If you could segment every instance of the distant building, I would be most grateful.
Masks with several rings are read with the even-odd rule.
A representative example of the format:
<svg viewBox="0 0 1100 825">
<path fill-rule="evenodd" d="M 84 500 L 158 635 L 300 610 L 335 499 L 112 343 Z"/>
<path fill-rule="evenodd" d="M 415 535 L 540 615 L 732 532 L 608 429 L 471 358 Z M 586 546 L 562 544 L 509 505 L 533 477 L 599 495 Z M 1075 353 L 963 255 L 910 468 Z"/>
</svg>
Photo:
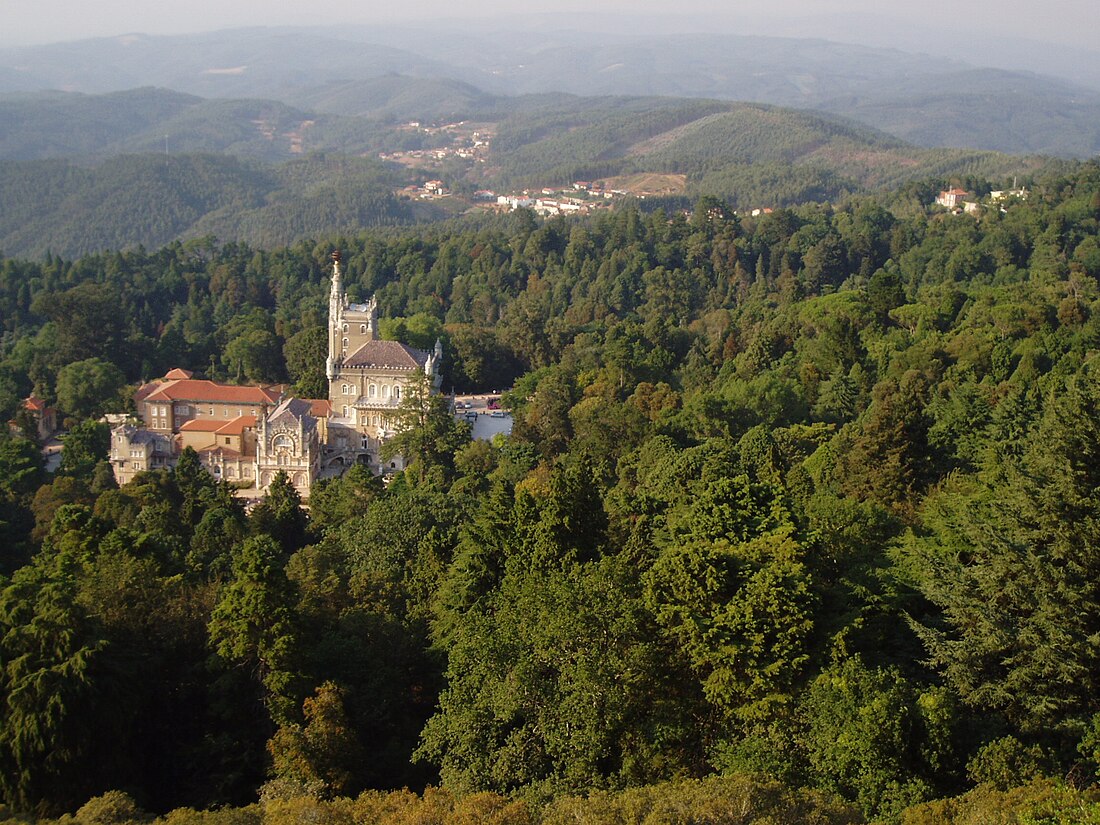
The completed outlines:
<svg viewBox="0 0 1100 825">
<path fill-rule="evenodd" d="M 1007 190 L 995 190 L 990 192 L 990 201 L 996 203 L 1012 198 L 1017 198 L 1021 200 L 1026 200 L 1028 196 L 1028 192 L 1026 188 L 1014 188 Z"/>
<path fill-rule="evenodd" d="M 965 190 L 958 188 L 952 188 L 940 192 L 936 198 L 935 203 L 946 208 L 951 209 L 960 208 L 966 198 L 970 198 L 970 193 Z"/>
<path fill-rule="evenodd" d="M 36 425 L 36 434 L 39 441 L 45 441 L 58 430 L 57 409 L 50 406 L 43 400 L 33 394 L 23 401 L 23 408 L 31 415 Z"/>
</svg>

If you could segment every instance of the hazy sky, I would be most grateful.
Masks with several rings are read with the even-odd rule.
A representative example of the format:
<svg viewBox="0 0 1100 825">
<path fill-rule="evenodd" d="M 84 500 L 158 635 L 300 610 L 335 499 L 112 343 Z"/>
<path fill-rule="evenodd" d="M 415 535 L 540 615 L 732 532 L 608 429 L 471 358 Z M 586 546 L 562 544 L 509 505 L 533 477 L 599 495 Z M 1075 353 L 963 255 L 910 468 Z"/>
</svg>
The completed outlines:
<svg viewBox="0 0 1100 825">
<path fill-rule="evenodd" d="M 450 0 L 314 0 L 292 3 L 281 0 L 15 0 L 0 0 L 0 45 L 29 45 L 135 32 L 154 34 L 185 33 L 241 26 L 393 23 L 403 19 L 434 17 L 476 17 L 545 12 L 563 13 L 598 12 L 658 15 L 711 15 L 713 26 L 735 31 L 739 22 L 753 33 L 767 33 L 759 16 L 764 9 L 771 18 L 792 18 L 851 13 L 890 16 L 938 28 L 958 26 L 959 30 L 1038 39 L 1093 48 L 1100 22 L 1099 0 L 922 0 L 906 3 L 891 3 L 880 0 L 671 0 Z M 799 33 L 777 20 L 777 34 Z M 959 43 L 960 52 L 966 50 L 966 42 Z"/>
</svg>

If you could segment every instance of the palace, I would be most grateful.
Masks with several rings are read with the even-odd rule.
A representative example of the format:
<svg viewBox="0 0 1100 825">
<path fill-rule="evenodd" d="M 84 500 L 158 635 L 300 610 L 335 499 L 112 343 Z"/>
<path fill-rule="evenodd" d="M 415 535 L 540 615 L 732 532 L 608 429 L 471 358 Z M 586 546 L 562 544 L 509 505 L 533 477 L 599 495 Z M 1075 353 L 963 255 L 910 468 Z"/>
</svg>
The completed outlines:
<svg viewBox="0 0 1100 825">
<path fill-rule="evenodd" d="M 395 415 L 403 398 L 413 381 L 426 380 L 432 393 L 438 392 L 441 382 L 439 367 L 442 360 L 442 344 L 437 339 L 433 352 L 419 350 L 398 342 L 382 340 L 378 335 L 377 302 L 373 297 L 365 304 L 349 304 L 343 285 L 339 253 L 333 253 L 333 267 L 329 303 L 329 331 L 326 370 L 332 414 L 328 421 L 328 444 L 347 463 L 354 461 L 367 464 L 378 473 L 401 468 L 400 459 L 392 460 L 387 468 L 382 466 L 380 454 L 382 443 L 395 433 Z"/>
<path fill-rule="evenodd" d="M 431 353 L 379 337 L 376 299 L 360 304 L 349 303 L 344 289 L 340 255 L 334 251 L 329 301 L 328 350 L 325 366 L 328 383 L 328 399 L 299 399 L 287 396 L 278 388 L 228 385 L 194 378 L 191 372 L 175 368 L 161 379 L 142 386 L 134 396 L 142 424 L 122 424 L 112 431 L 110 459 L 118 484 L 128 483 L 140 472 L 174 466 L 180 453 L 189 446 L 197 452 L 203 465 L 217 478 L 263 492 L 277 472 L 284 471 L 304 498 L 316 479 L 340 474 L 346 467 L 356 463 L 367 465 L 377 474 L 404 469 L 401 456 L 382 459 L 382 444 L 396 433 L 398 409 L 415 382 L 424 382 L 432 393 L 439 392 L 442 346 L 438 339 Z"/>
</svg>

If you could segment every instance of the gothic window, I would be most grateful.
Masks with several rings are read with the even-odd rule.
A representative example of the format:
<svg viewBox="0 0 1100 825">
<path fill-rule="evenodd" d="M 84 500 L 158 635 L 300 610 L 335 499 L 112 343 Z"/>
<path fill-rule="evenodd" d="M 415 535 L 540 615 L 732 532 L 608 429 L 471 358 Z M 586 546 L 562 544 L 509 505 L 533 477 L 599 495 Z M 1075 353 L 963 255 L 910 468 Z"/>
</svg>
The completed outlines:
<svg viewBox="0 0 1100 825">
<path fill-rule="evenodd" d="M 281 449 L 286 450 L 292 450 L 294 446 L 294 442 L 290 435 L 284 434 L 275 435 L 272 441 L 272 447 L 277 450 Z"/>
</svg>

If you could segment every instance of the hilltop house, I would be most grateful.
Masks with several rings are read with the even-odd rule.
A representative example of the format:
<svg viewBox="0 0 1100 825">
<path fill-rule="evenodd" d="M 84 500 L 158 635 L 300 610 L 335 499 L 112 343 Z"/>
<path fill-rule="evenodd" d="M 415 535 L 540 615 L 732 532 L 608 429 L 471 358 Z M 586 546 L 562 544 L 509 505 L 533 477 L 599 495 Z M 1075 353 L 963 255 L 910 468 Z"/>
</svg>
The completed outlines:
<svg viewBox="0 0 1100 825">
<path fill-rule="evenodd" d="M 956 187 L 947 190 L 941 191 L 935 200 L 935 203 L 950 209 L 960 208 L 966 198 L 970 197 L 970 193 L 965 190 Z"/>
</svg>

